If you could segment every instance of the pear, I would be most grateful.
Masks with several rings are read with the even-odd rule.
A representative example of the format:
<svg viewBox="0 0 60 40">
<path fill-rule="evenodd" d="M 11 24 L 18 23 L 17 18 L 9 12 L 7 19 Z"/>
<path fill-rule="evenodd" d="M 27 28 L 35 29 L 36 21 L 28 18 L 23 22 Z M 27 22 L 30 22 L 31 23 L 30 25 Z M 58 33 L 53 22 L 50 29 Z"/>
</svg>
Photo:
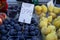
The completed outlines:
<svg viewBox="0 0 60 40">
<path fill-rule="evenodd" d="M 55 13 L 51 12 L 50 11 L 49 15 L 52 16 L 53 19 L 57 17 L 57 15 Z"/>
<path fill-rule="evenodd" d="M 44 4 L 40 7 L 42 7 L 42 11 L 43 13 L 47 13 L 47 8 Z"/>
<path fill-rule="evenodd" d="M 56 31 L 56 29 L 54 25 L 48 25 L 48 27 L 42 27 L 41 32 L 42 34 L 46 35 L 52 32 Z M 48 30 L 48 31 L 47 32 L 47 30 Z"/>
<path fill-rule="evenodd" d="M 55 31 L 53 32 L 52 32 L 46 36 L 46 40 L 58 40 L 58 38 Z"/>
<path fill-rule="evenodd" d="M 46 17 L 42 17 L 40 20 L 39 27 L 43 28 L 41 27 L 47 27 L 48 23 L 48 19 Z"/>
<path fill-rule="evenodd" d="M 42 10 L 41 6 L 37 5 L 36 7 L 35 5 L 35 11 L 37 15 L 40 15 L 41 14 L 41 10 Z"/>
<path fill-rule="evenodd" d="M 51 23 L 53 19 L 52 16 L 48 16 L 48 22 Z"/>
<path fill-rule="evenodd" d="M 45 35 L 49 34 L 51 31 L 51 29 L 47 27 L 43 27 L 41 30 L 41 33 Z"/>
<path fill-rule="evenodd" d="M 56 28 L 60 28 L 60 16 L 58 16 L 55 20 L 54 18 L 53 24 L 54 24 Z"/>
<path fill-rule="evenodd" d="M 54 12 L 55 14 L 59 14 L 60 12 L 58 7 L 54 7 Z"/>
<path fill-rule="evenodd" d="M 45 13 L 41 13 L 40 16 L 40 18 L 45 17 L 46 17 L 46 14 Z"/>
<path fill-rule="evenodd" d="M 50 5 L 48 8 L 49 12 L 53 12 L 54 6 Z"/>
<path fill-rule="evenodd" d="M 48 25 L 47 22 L 43 21 L 42 20 L 39 24 L 39 26 L 40 28 L 45 27 Z"/>
<path fill-rule="evenodd" d="M 48 24 L 48 28 L 51 29 L 51 32 L 56 31 L 56 27 L 55 26 L 50 24 L 49 26 Z"/>
</svg>

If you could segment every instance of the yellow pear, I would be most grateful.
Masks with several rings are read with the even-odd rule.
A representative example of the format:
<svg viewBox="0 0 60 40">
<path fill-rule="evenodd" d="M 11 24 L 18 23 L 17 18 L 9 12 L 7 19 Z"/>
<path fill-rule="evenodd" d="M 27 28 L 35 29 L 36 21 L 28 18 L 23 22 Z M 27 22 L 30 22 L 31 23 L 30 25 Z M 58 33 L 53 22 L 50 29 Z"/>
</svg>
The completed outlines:
<svg viewBox="0 0 60 40">
<path fill-rule="evenodd" d="M 42 17 L 44 17 L 47 15 L 45 13 L 41 13 L 40 15 L 40 19 Z"/>
<path fill-rule="evenodd" d="M 59 14 L 59 12 L 60 12 L 58 7 L 54 7 L 54 13 Z"/>
<path fill-rule="evenodd" d="M 37 15 L 40 15 L 41 14 L 41 10 L 42 10 L 41 6 L 37 5 L 36 7 L 35 5 L 35 11 Z"/>
<path fill-rule="evenodd" d="M 45 17 L 43 21 L 44 21 L 48 22 L 48 18 Z"/>
<path fill-rule="evenodd" d="M 41 14 L 41 11 L 35 11 L 36 14 L 39 15 Z"/>
<path fill-rule="evenodd" d="M 41 30 L 41 33 L 45 35 L 49 34 L 51 31 L 51 29 L 47 27 L 43 27 Z"/>
<path fill-rule="evenodd" d="M 50 5 L 48 8 L 49 12 L 53 12 L 54 6 Z"/>
<path fill-rule="evenodd" d="M 46 36 L 46 40 L 58 40 L 58 38 L 55 32 L 52 32 Z"/>
<path fill-rule="evenodd" d="M 57 15 L 55 13 L 51 12 L 48 14 L 53 17 L 51 18 L 56 18 Z"/>
<path fill-rule="evenodd" d="M 40 20 L 41 21 L 45 19 L 45 17 L 41 17 Z"/>
<path fill-rule="evenodd" d="M 56 31 L 56 27 L 53 25 L 48 25 L 48 28 L 51 29 L 51 32 Z"/>
<path fill-rule="evenodd" d="M 52 20 L 52 16 L 48 16 L 48 21 L 49 23 L 52 22 L 53 18 Z"/>
<path fill-rule="evenodd" d="M 40 20 L 39 27 L 41 27 L 41 28 L 46 26 L 47 28 L 48 23 L 48 19 L 46 17 L 42 17 Z"/>
<path fill-rule="evenodd" d="M 40 6 L 42 7 L 42 11 L 43 13 L 47 13 L 47 7 L 44 5 Z"/>
<path fill-rule="evenodd" d="M 54 24 L 56 28 L 60 28 L 60 16 L 58 16 L 55 20 L 54 18 L 53 24 Z"/>
<path fill-rule="evenodd" d="M 48 22 L 48 18 L 44 17 L 42 17 L 41 16 L 40 21 L 43 21 Z"/>
<path fill-rule="evenodd" d="M 42 28 L 41 30 L 42 34 L 46 35 L 52 32 L 55 32 L 56 30 L 56 29 L 54 25 L 48 25 L 48 27 L 42 27 Z"/>
<path fill-rule="evenodd" d="M 40 21 L 39 26 L 40 28 L 45 27 L 48 25 L 47 22 L 43 21 Z"/>
</svg>

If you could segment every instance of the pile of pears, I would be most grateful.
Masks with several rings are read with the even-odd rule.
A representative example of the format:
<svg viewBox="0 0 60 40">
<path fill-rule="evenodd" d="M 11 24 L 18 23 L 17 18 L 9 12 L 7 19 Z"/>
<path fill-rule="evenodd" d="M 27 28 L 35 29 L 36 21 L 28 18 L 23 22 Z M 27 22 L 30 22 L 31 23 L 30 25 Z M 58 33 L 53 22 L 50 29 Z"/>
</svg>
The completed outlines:
<svg viewBox="0 0 60 40">
<path fill-rule="evenodd" d="M 60 40 L 60 8 L 53 6 L 50 5 L 48 8 L 46 5 L 42 4 L 41 6 L 39 5 L 35 6 L 35 12 L 39 17 L 39 27 L 41 30 L 41 32 L 43 36 L 43 40 Z"/>
</svg>

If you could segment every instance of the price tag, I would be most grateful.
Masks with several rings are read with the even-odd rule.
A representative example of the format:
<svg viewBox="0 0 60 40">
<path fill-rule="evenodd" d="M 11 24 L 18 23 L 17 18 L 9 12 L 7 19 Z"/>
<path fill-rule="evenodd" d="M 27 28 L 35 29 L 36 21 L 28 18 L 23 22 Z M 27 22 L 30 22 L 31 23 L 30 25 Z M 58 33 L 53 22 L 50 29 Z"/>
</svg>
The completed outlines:
<svg viewBox="0 0 60 40">
<path fill-rule="evenodd" d="M 54 0 L 50 0 L 47 4 L 48 8 L 51 4 L 51 6 L 54 6 L 53 1 Z"/>
<path fill-rule="evenodd" d="M 20 13 L 19 20 L 17 21 L 30 24 L 31 23 L 31 19 L 33 14 L 34 6 L 34 4 L 26 3 L 22 3 L 21 12 Z"/>
</svg>

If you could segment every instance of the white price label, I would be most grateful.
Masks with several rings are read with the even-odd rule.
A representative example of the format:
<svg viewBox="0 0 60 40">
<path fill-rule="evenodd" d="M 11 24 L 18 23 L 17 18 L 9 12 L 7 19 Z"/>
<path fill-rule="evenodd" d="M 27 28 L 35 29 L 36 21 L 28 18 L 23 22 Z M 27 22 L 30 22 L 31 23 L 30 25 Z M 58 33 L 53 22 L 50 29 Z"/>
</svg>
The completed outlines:
<svg viewBox="0 0 60 40">
<path fill-rule="evenodd" d="M 53 1 L 54 0 L 50 0 L 47 4 L 48 8 L 51 4 L 51 6 L 54 6 Z"/>
<path fill-rule="evenodd" d="M 26 3 L 22 3 L 21 12 L 20 13 L 19 20 L 17 21 L 30 24 L 31 23 L 31 19 L 33 14 L 34 6 L 34 4 Z"/>
</svg>

